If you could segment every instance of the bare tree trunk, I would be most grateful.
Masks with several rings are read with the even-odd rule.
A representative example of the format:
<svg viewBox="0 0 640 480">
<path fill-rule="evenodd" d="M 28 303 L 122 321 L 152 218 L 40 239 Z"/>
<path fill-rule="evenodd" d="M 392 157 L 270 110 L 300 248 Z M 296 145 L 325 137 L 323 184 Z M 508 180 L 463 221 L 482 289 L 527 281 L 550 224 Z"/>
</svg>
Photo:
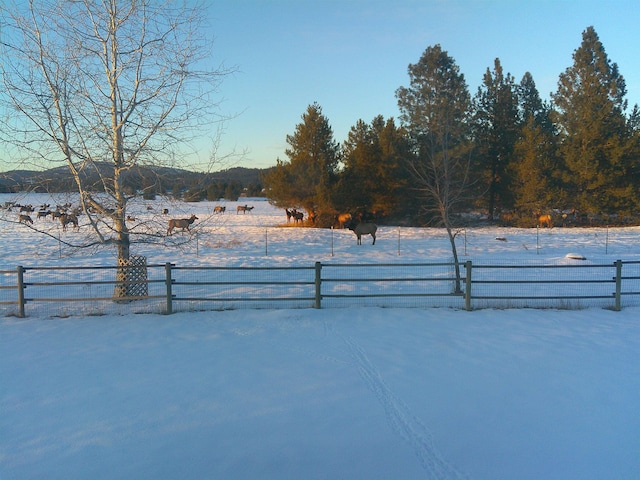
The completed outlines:
<svg viewBox="0 0 640 480">
<path fill-rule="evenodd" d="M 456 235 L 450 225 L 447 225 L 446 229 L 451 247 L 453 257 L 455 272 L 455 293 L 462 293 L 461 284 L 461 274 L 459 261 L 456 244 L 455 243 L 455 237 Z"/>
</svg>

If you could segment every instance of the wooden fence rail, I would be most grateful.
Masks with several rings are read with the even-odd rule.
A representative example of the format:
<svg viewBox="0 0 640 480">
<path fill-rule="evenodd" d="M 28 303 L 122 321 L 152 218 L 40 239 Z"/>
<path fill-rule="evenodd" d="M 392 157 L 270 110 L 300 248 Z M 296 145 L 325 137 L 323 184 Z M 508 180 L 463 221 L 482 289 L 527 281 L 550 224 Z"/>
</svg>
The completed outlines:
<svg viewBox="0 0 640 480">
<path fill-rule="evenodd" d="M 84 313 L 95 314 L 96 304 L 117 304 L 141 313 L 187 311 L 196 309 L 265 308 L 336 308 L 350 306 L 450 307 L 470 310 L 480 308 L 582 308 L 594 306 L 619 310 L 624 306 L 640 306 L 640 261 L 618 261 L 608 264 L 543 265 L 505 265 L 473 264 L 470 260 L 457 266 L 452 263 L 388 264 L 337 264 L 317 262 L 311 266 L 263 267 L 244 267 L 178 266 L 172 263 L 85 267 L 18 267 L 14 270 L 0 270 L 0 306 L 15 307 L 16 311 L 4 313 L 22 317 L 26 316 L 26 306 L 42 304 L 62 304 L 73 313 L 78 312 L 68 305 L 84 301 L 88 306 Z M 143 274 L 130 276 L 126 270 L 144 268 Z M 142 283 L 145 294 L 125 294 L 138 291 Z"/>
</svg>

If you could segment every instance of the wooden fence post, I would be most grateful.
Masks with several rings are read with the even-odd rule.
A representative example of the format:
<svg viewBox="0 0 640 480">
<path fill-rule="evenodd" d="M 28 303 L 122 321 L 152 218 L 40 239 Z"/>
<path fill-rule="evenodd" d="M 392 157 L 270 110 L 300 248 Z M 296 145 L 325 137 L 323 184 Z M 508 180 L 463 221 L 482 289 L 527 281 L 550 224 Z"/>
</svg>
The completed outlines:
<svg viewBox="0 0 640 480">
<path fill-rule="evenodd" d="M 321 272 L 322 266 L 321 262 L 316 262 L 315 265 L 315 308 L 320 310 L 321 306 Z"/>
<path fill-rule="evenodd" d="M 172 308 L 172 301 L 173 297 L 172 290 L 172 268 L 171 270 L 172 265 L 169 261 L 165 265 L 165 273 L 166 295 L 166 314 L 170 315 L 173 313 Z"/>
<path fill-rule="evenodd" d="M 621 311 L 621 290 L 622 276 L 621 278 L 622 272 L 622 261 L 618 259 L 615 263 L 616 270 L 615 283 L 615 302 L 614 311 Z"/>
<path fill-rule="evenodd" d="M 467 311 L 471 311 L 471 291 L 472 269 L 472 262 L 473 261 L 469 260 L 465 262 L 466 277 L 465 286 L 465 308 Z"/>
<path fill-rule="evenodd" d="M 18 306 L 19 311 L 18 314 L 19 317 L 24 318 L 25 316 L 25 302 L 24 287 L 24 283 L 23 279 L 24 269 L 22 266 L 18 266 L 17 269 Z"/>
</svg>

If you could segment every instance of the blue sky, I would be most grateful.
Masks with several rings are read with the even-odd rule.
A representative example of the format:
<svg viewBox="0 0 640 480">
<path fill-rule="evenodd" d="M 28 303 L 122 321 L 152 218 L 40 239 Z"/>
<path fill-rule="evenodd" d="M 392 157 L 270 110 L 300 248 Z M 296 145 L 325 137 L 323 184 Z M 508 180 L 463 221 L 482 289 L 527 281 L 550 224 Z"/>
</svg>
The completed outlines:
<svg viewBox="0 0 640 480">
<path fill-rule="evenodd" d="M 210 66 L 236 67 L 235 73 L 225 77 L 219 90 L 220 114 L 231 119 L 212 127 L 211 136 L 220 126 L 223 132 L 213 170 L 239 166 L 263 168 L 275 165 L 277 157 L 286 160 L 286 136 L 293 133 L 308 105 L 318 101 L 333 129 L 335 139 L 341 144 L 359 119 L 369 123 L 378 115 L 397 118 L 399 114 L 395 94 L 396 89 L 409 84 L 407 65 L 417 62 L 427 47 L 439 44 L 455 59 L 474 96 L 488 67 L 492 70 L 495 58 L 499 58 L 505 72 L 510 72 L 518 83 L 526 71 L 531 72 L 543 99 L 556 90 L 558 76 L 573 64 L 572 54 L 581 44 L 583 31 L 589 26 L 594 26 L 610 60 L 617 63 L 626 81 L 630 107 L 640 102 L 640 4 L 637 0 L 256 0 L 203 0 L 208 7 L 209 34 L 215 38 Z M 208 139 L 188 146 L 183 166 L 197 170 L 209 170 L 212 141 Z"/>
<path fill-rule="evenodd" d="M 424 0 L 420 1 L 338 0 L 226 0 L 210 5 L 210 21 L 215 38 L 213 62 L 237 67 L 237 72 L 225 79 L 220 89 L 221 113 L 236 116 L 224 124 L 224 133 L 219 148 L 219 157 L 234 151 L 247 153 L 220 167 L 237 165 L 262 168 L 274 165 L 278 157 L 286 161 L 286 135 L 293 133 L 308 105 L 318 101 L 332 126 L 336 141 L 345 141 L 350 128 L 360 119 L 368 123 L 377 115 L 398 118 L 395 89 L 409 84 L 407 65 L 417 62 L 426 48 L 438 44 L 454 58 L 474 95 L 487 68 L 493 69 L 494 58 L 499 58 L 504 69 L 519 82 L 526 71 L 530 71 L 544 100 L 556 89 L 559 74 L 572 65 L 572 54 L 581 44 L 583 30 L 593 25 L 611 61 L 616 62 L 626 80 L 630 107 L 640 102 L 640 7 L 638 0 Z M 208 159 L 210 147 L 206 145 L 200 152 L 203 162 Z"/>
</svg>

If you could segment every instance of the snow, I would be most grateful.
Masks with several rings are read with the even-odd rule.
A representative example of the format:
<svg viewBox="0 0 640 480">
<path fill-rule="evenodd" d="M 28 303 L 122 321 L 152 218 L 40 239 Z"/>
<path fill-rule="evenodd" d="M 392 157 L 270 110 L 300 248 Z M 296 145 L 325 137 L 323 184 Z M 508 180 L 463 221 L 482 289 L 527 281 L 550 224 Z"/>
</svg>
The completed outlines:
<svg viewBox="0 0 640 480">
<path fill-rule="evenodd" d="M 4 315 L 0 320 L 0 474 L 1 480 L 90 478 L 95 479 L 202 479 L 206 478 L 261 479 L 463 479 L 635 479 L 640 473 L 640 307 L 625 307 L 620 313 L 598 307 L 579 310 L 490 309 L 467 311 L 444 308 L 398 308 L 252 309 L 175 313 L 76 315 L 60 317 L 52 304 L 28 311 L 28 318 Z M 375 247 L 366 236 L 358 247 L 352 232 L 278 227 L 287 217 L 266 203 L 251 198 L 239 204 L 255 204 L 254 214 L 236 215 L 234 202 L 229 202 L 225 216 L 211 214 L 217 202 L 169 205 L 173 218 L 198 214 L 193 235 L 176 234 L 136 248 L 152 262 L 174 262 L 180 264 L 253 265 L 369 262 L 449 260 L 446 236 L 437 229 L 381 228 Z M 639 259 L 638 228 L 613 229 L 551 229 L 476 228 L 459 237 L 461 254 L 475 262 L 597 263 Z M 64 232 L 51 222 L 50 236 L 39 234 L 22 225 L 7 223 L 0 236 L 3 253 L 0 269 L 13 269 L 17 265 L 114 264 L 113 251 L 100 249 L 79 250 L 58 244 L 57 238 L 80 243 L 88 228 L 81 220 L 80 232 Z M 151 212 L 142 203 L 135 216 L 150 233 L 167 230 L 158 199 Z M 13 223 L 18 213 L 1 212 L 2 220 Z M 584 256 L 587 260 L 567 259 L 568 252 Z"/>
</svg>

